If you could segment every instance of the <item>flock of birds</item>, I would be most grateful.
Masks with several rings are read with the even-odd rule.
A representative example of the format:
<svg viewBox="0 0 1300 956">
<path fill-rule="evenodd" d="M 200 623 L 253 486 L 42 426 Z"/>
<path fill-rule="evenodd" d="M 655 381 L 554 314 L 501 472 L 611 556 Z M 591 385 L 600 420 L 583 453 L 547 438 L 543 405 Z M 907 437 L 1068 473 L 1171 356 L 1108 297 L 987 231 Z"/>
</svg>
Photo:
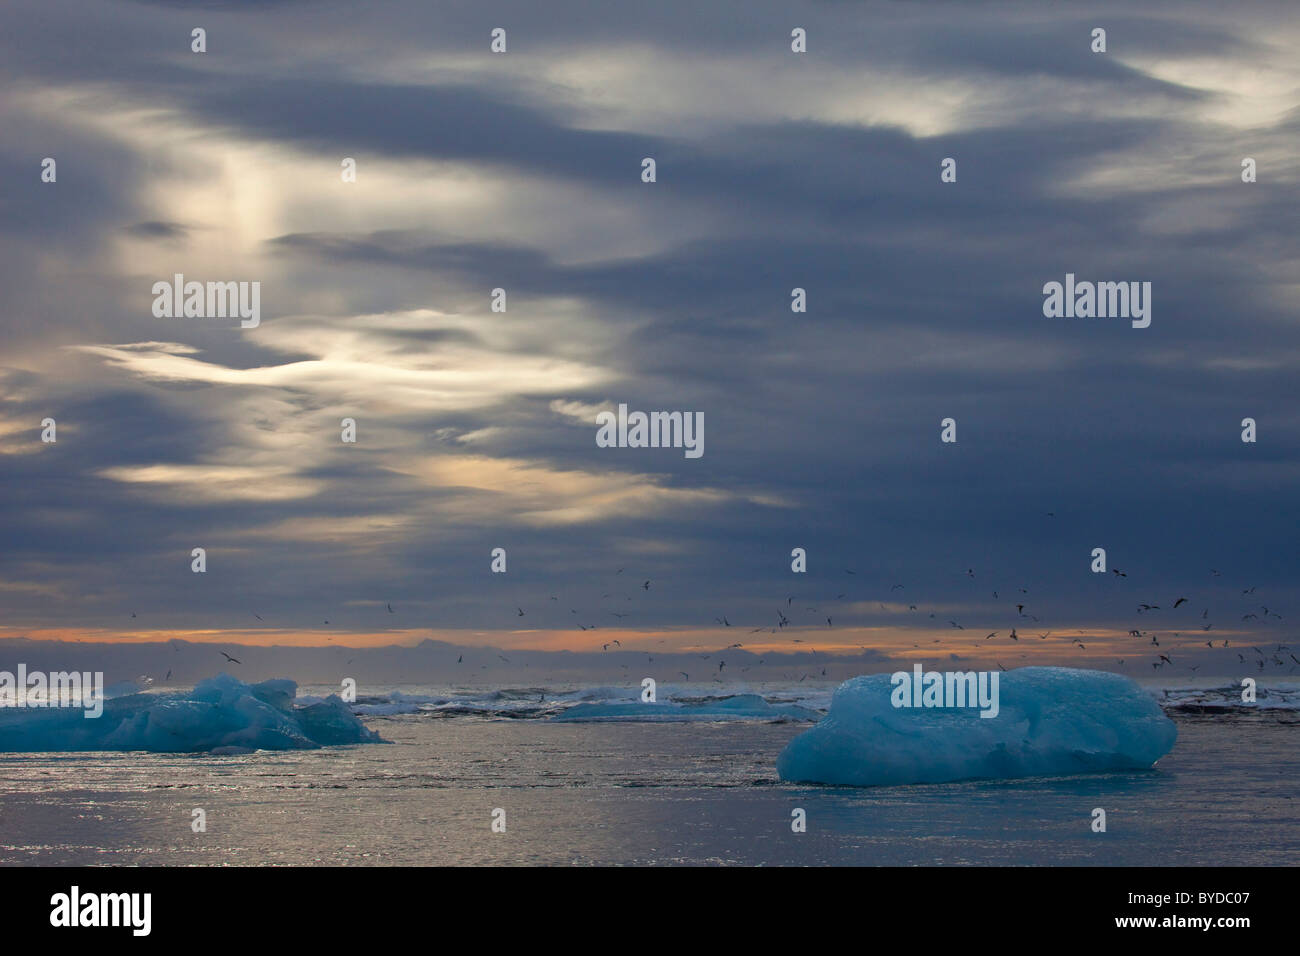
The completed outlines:
<svg viewBox="0 0 1300 956">
<path fill-rule="evenodd" d="M 1167 607 L 1151 602 L 1137 602 L 1134 614 L 1144 622 L 1167 621 L 1180 627 L 1176 632 L 1169 627 L 1132 627 L 1127 634 L 1141 650 L 1133 652 L 1150 654 L 1149 664 L 1155 672 L 1165 668 L 1185 668 L 1188 674 L 1195 674 L 1203 664 L 1188 664 L 1185 653 L 1197 647 L 1229 649 L 1231 638 L 1222 636 L 1220 644 L 1209 634 L 1215 629 L 1208 607 L 1202 608 L 1199 617 L 1189 617 L 1184 605 L 1194 607 L 1189 597 L 1179 595 Z M 834 628 L 835 613 L 826 613 L 826 605 L 849 600 L 850 606 L 861 603 L 846 591 L 814 604 L 808 604 L 792 595 L 774 609 L 774 618 L 752 627 L 745 625 L 748 634 L 792 634 L 787 640 L 790 645 L 805 645 L 815 661 L 818 652 L 807 636 L 808 628 Z M 1009 625 L 989 631 L 981 639 L 967 638 L 961 645 L 933 637 L 931 644 L 944 644 L 951 659 L 960 660 L 964 656 L 953 652 L 958 648 L 978 649 L 984 655 L 989 642 L 1003 638 L 1016 644 L 1050 640 L 1055 632 L 1038 630 L 1044 624 L 1029 601 L 1029 589 L 1019 585 L 1013 592 L 996 589 L 989 590 L 992 598 L 1015 610 Z M 1300 662 L 1289 644 L 1276 643 L 1262 648 L 1256 644 L 1242 644 L 1236 654 L 1240 665 L 1254 666 L 1261 672 L 1270 668 L 1288 668 L 1287 674 L 1294 673 Z M 896 596 L 901 600 L 891 608 L 882 601 L 876 601 L 883 612 L 911 615 L 928 615 L 928 619 L 945 620 L 949 630 L 957 632 L 974 629 L 951 617 L 938 618 L 934 610 L 928 610 L 911 601 L 905 584 L 895 583 L 888 590 L 892 602 Z M 1281 622 L 1285 619 L 1273 608 L 1253 602 L 1257 587 L 1241 589 L 1242 605 L 1241 623 Z M 709 669 L 713 681 L 721 683 L 728 664 L 721 656 L 725 651 L 744 649 L 743 642 L 734 642 L 720 652 L 696 655 L 702 660 L 710 662 Z M 609 591 L 600 596 L 602 601 L 618 598 L 631 603 L 639 590 L 643 596 L 652 592 L 653 580 L 645 579 L 628 593 Z M 764 657 L 746 654 L 749 663 L 738 669 L 741 674 L 767 663 Z M 1076 650 L 1087 651 L 1087 646 L 1079 635 L 1092 633 L 1078 629 L 1067 641 Z M 617 611 L 607 609 L 603 612 L 621 624 L 626 618 L 635 616 L 632 609 Z M 620 639 L 614 638 L 600 645 L 603 652 L 625 649 Z M 725 629 L 733 627 L 729 613 L 714 617 L 714 624 Z M 1108 573 L 1117 581 L 1128 578 L 1128 572 L 1113 567 Z M 1128 656 L 1115 659 L 1119 667 L 1137 663 L 1137 658 Z M 219 652 L 227 663 L 241 665 L 242 661 L 223 650 Z M 526 618 L 530 612 L 515 603 L 514 618 Z M 596 631 L 600 625 L 593 623 L 577 623 L 580 631 Z M 981 578 L 974 568 L 966 568 L 963 575 L 971 580 Z M 647 657 L 647 663 L 654 664 L 654 651 L 640 649 Z M 397 615 L 390 601 L 384 605 L 388 615 Z M 843 569 L 846 577 L 857 577 L 855 569 Z M 1222 576 L 1220 570 L 1208 569 L 1214 579 Z M 626 568 L 618 568 L 613 575 L 616 579 L 624 574 Z M 686 681 L 692 680 L 689 672 L 677 671 Z M 510 659 L 498 652 L 497 657 L 506 664 Z M 261 615 L 251 611 L 253 618 L 265 623 Z M 570 616 L 579 616 L 577 608 L 569 608 Z M 799 683 L 815 674 L 802 673 Z M 550 595 L 550 601 L 560 603 L 557 595 Z M 821 676 L 827 676 L 826 666 L 821 667 Z M 1008 669 L 999 661 L 995 661 L 1001 670 Z M 553 626 L 555 618 L 544 614 Z M 862 652 L 867 650 L 863 644 L 856 644 Z M 660 639 L 656 645 L 664 645 L 667 639 Z M 1021 651 L 1019 657 L 1028 657 L 1028 652 Z M 920 643 L 912 643 L 912 648 L 919 649 Z M 456 663 L 464 663 L 462 653 Z M 1067 640 L 1062 633 L 1056 640 Z M 793 675 L 786 673 L 785 678 L 793 680 Z M 631 665 L 619 664 L 627 671 Z M 796 639 L 794 632 L 805 635 Z M 712 668 L 716 654 L 716 671 Z M 180 650 L 174 640 L 173 649 Z M 770 641 L 763 644 L 770 650 Z M 1003 597 L 1004 592 L 1015 597 Z"/>
</svg>

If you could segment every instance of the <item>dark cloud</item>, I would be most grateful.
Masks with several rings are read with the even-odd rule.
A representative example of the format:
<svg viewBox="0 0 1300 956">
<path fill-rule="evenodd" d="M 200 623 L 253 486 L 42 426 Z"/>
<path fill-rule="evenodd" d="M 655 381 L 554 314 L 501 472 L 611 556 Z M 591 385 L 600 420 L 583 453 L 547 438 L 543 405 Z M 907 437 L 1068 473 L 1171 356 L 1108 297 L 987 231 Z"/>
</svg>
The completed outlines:
<svg viewBox="0 0 1300 956">
<path fill-rule="evenodd" d="M 158 221 L 147 221 L 134 224 L 124 228 L 127 233 L 138 238 L 164 240 L 183 240 L 187 235 L 189 230 L 183 224 Z"/>
<path fill-rule="evenodd" d="M 17 345 L 0 392 L 4 476 L 0 568 L 16 625 L 97 624 L 142 606 L 163 627 L 246 626 L 247 607 L 270 608 L 282 626 L 373 627 L 373 601 L 397 599 L 433 626 L 512 629 L 516 604 L 548 606 L 550 593 L 598 616 L 625 593 L 610 567 L 659 583 L 635 602 L 638 626 L 709 624 L 717 613 L 761 623 L 786 591 L 861 601 L 842 624 L 912 623 L 874 608 L 902 578 L 912 600 L 1001 625 L 1006 611 L 989 594 L 1026 585 L 1051 624 L 1124 623 L 1138 600 L 1193 589 L 1198 607 L 1235 608 L 1248 582 L 1282 607 L 1295 596 L 1294 495 L 1300 422 L 1295 409 L 1296 107 L 1281 102 L 1272 119 L 1231 126 L 1232 73 L 1270 58 L 1271 9 L 1247 5 L 1230 21 L 1207 5 L 1157 4 L 1136 18 L 1117 5 L 1098 9 L 1112 53 L 1088 52 L 1089 18 L 1047 8 L 1019 21 L 951 4 L 709 9 L 692 21 L 675 5 L 577 16 L 575 7 L 507 9 L 513 58 L 494 71 L 485 44 L 494 17 L 453 4 L 440 31 L 423 5 L 396 5 L 363 17 L 336 5 L 208 6 L 211 55 L 188 55 L 189 7 L 125 5 L 120 25 L 81 5 L 6 19 L 3 175 L 4 331 Z M 554 410 L 552 401 L 704 411 L 706 455 L 597 449 L 593 424 Z M 198 278 L 263 279 L 263 327 L 240 336 L 226 326 L 151 318 L 150 283 L 182 269 Z M 1065 276 L 1153 282 L 1153 324 L 1043 318 L 1041 286 Z M 702 86 L 674 100 L 670 68 L 725 76 L 724 65 L 764 78 L 761 97 Z M 605 107 L 563 65 L 580 54 L 605 55 Z M 351 194 L 310 164 L 357 156 L 363 176 Z M 1149 62 L 1215 63 L 1195 86 L 1155 75 Z M 779 105 L 804 66 L 826 72 L 805 106 Z M 284 191 L 247 189 L 259 163 L 291 167 Z M 806 21 L 817 57 L 792 66 L 786 36 Z M 1089 574 L 1090 549 L 1101 545 L 1129 579 Z M 626 43 L 665 56 L 628 81 Z M 344 414 L 358 417 L 363 441 L 345 450 L 336 434 Z M 200 582 L 187 569 L 195 545 L 211 547 L 211 572 Z M 494 546 L 511 548 L 508 579 L 485 573 Z M 44 415 L 60 420 L 58 446 L 36 448 Z M 330 46 L 341 21 L 352 25 L 355 55 Z M 808 577 L 789 574 L 793 546 L 810 550 Z M 58 185 L 38 181 L 44 155 L 59 157 Z M 958 419 L 958 444 L 939 443 L 939 419 Z M 1239 161 L 1259 158 L 1260 182 L 1240 183 Z M 1238 440 L 1242 417 L 1260 421 L 1259 444 Z M 939 183 L 939 160 L 958 158 L 958 183 Z M 641 157 L 657 158 L 658 183 L 639 182 Z M 509 312 L 489 313 L 488 294 L 507 287 Z M 789 311 L 792 287 L 808 290 L 808 313 Z M 529 623 L 572 627 L 563 610 Z M 79 14 L 96 26 L 88 38 L 70 28 Z M 506 470 L 475 473 L 477 456 Z M 882 93 L 882 69 L 903 78 Z M 964 106 L 938 110 L 956 88 Z"/>
</svg>

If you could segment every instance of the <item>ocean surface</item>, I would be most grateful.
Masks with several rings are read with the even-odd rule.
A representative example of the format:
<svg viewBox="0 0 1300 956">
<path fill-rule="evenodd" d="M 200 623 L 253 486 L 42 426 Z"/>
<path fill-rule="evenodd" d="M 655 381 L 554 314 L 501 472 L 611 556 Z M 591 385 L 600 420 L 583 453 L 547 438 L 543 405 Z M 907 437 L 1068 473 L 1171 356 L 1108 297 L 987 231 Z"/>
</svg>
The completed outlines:
<svg viewBox="0 0 1300 956">
<path fill-rule="evenodd" d="M 359 699 L 354 709 L 389 743 L 225 756 L 129 752 L 0 755 L 0 864 L 225 865 L 735 864 L 750 865 L 1300 865 L 1300 686 L 1272 689 L 1251 712 L 1232 705 L 1230 691 L 1188 687 L 1153 690 L 1177 725 L 1180 738 L 1153 771 L 864 789 L 785 784 L 777 779 L 774 760 L 788 741 L 811 725 L 805 719 L 774 718 L 561 721 L 553 719 L 574 706 L 633 701 L 636 688 L 483 689 L 381 688 Z M 825 711 L 834 685 L 748 686 L 773 707 Z M 709 708 L 731 697 L 716 689 L 674 688 L 673 699 Z M 807 832 L 791 832 L 792 810 L 806 812 Z M 1106 833 L 1092 832 L 1093 810 L 1106 810 Z M 504 810 L 505 833 L 492 832 L 493 810 Z M 207 832 L 192 831 L 195 809 L 204 810 Z M 298 694 L 324 696 L 334 689 L 303 687 Z"/>
</svg>

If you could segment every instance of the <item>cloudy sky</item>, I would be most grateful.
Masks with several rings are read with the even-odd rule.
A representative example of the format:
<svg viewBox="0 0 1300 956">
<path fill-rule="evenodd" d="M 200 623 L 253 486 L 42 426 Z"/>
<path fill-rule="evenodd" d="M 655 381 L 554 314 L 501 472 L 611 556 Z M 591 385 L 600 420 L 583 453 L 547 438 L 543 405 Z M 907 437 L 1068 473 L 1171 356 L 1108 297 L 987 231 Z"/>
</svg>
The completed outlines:
<svg viewBox="0 0 1300 956">
<path fill-rule="evenodd" d="M 591 649 L 621 633 L 699 647 L 732 640 L 845 647 L 971 640 L 1013 628 L 1054 633 L 1042 652 L 1070 653 L 1060 636 L 1158 628 L 1281 639 L 1296 613 L 1300 262 L 1300 14 L 1291 3 L 909 3 L 307 3 L 150 3 L 11 0 L 0 15 L 0 636 L 385 643 L 433 637 L 469 644 Z M 178 273 L 189 279 L 261 282 L 261 325 L 245 329 L 232 319 L 154 317 L 152 285 Z M 703 413 L 704 451 L 596 447 L 595 413 L 618 406 Z M 1042 286 L 1065 278 L 1152 282 L 1152 322 L 1044 317 Z M 1090 573 L 1093 547 L 1128 576 Z M 192 548 L 207 549 L 207 573 L 190 572 Z M 807 549 L 808 573 L 790 572 L 794 547 Z M 508 573 L 490 573 L 495 547 L 507 549 Z M 792 288 L 807 289 L 807 313 L 791 312 Z M 807 53 L 791 52 L 792 28 L 807 30 Z M 1258 421 L 1258 442 L 1240 441 L 1244 417 Z M 945 417 L 957 420 L 957 443 L 939 441 Z M 957 182 L 940 182 L 943 158 L 957 160 Z M 1257 161 L 1258 183 L 1241 182 L 1244 157 Z M 357 420 L 358 442 L 339 440 L 345 417 Z M 506 29 L 507 53 L 488 49 L 495 27 Z M 43 418 L 57 420 L 57 443 L 41 442 Z M 192 28 L 206 29 L 206 53 L 191 52 Z M 43 158 L 57 160 L 57 182 L 41 182 Z M 1091 52 L 1093 28 L 1106 29 L 1106 53 Z M 643 158 L 655 158 L 657 182 L 641 182 Z M 507 290 L 507 312 L 490 310 L 496 287 Z"/>
</svg>

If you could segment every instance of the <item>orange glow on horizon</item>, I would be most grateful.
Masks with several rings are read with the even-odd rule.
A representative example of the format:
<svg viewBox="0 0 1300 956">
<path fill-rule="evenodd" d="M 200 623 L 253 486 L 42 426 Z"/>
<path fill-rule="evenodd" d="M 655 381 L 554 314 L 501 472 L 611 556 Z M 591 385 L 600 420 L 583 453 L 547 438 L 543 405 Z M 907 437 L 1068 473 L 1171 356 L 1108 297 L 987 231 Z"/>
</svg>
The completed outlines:
<svg viewBox="0 0 1300 956">
<path fill-rule="evenodd" d="M 960 657 L 1032 654 L 1036 657 L 1069 655 L 1081 659 L 1107 655 L 1136 656 L 1150 650 L 1149 641 L 1132 637 L 1124 630 L 1105 628 L 1052 631 L 1046 640 L 1031 632 L 1012 643 L 1004 631 L 988 641 L 980 634 L 942 629 L 908 630 L 893 628 L 785 628 L 774 634 L 767 628 L 757 635 L 739 627 L 657 628 L 471 630 L 391 629 L 380 631 L 282 630 L 273 628 L 205 629 L 112 630 L 104 628 L 31 628 L 0 627 L 0 640 L 66 641 L 88 643 L 163 643 L 174 640 L 191 643 L 253 646 L 378 648 L 388 646 L 412 646 L 429 639 L 459 646 L 576 653 L 600 652 L 606 644 L 611 651 L 634 651 L 646 653 L 713 653 L 739 643 L 745 651 L 756 654 L 811 652 L 848 656 L 873 651 L 892 657 L 929 658 L 957 653 Z M 1205 635 L 1183 634 L 1181 642 L 1160 631 L 1160 637 L 1173 647 L 1203 646 Z M 1239 632 L 1215 632 L 1215 642 L 1236 637 Z M 1083 650 L 1072 639 L 1083 641 Z"/>
</svg>

